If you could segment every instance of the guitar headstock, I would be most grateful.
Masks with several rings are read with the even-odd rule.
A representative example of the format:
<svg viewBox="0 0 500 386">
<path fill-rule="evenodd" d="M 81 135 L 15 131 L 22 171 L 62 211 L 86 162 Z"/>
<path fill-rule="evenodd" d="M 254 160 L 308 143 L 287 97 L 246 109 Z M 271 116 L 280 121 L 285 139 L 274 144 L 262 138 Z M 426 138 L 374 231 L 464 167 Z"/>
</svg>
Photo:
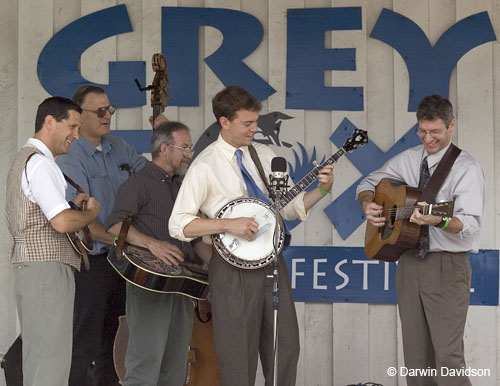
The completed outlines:
<svg viewBox="0 0 500 386">
<path fill-rule="evenodd" d="M 351 137 L 347 139 L 343 147 L 347 153 L 348 152 L 355 150 L 358 146 L 362 146 L 368 142 L 368 138 L 367 131 L 359 129 L 355 129 Z"/>
<path fill-rule="evenodd" d="M 454 201 L 451 201 L 447 202 L 442 202 L 433 204 L 428 206 L 430 210 L 430 214 L 437 216 L 446 217 L 452 217 L 453 215 L 454 205 Z"/>
</svg>

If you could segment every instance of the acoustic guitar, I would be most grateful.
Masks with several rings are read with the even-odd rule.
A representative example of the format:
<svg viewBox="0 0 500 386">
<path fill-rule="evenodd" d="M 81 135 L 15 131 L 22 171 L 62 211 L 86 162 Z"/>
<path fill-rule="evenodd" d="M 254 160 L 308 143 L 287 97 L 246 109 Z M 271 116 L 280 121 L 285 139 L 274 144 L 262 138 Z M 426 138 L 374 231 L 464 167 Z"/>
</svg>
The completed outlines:
<svg viewBox="0 0 500 386">
<path fill-rule="evenodd" d="M 402 253 L 407 249 L 415 248 L 420 234 L 420 226 L 408 221 L 415 209 L 418 208 L 425 215 L 429 214 L 446 217 L 452 217 L 454 205 L 453 201 L 428 204 L 421 207 L 415 206 L 421 194 L 421 190 L 416 188 L 405 186 L 393 181 L 386 179 L 382 179 L 377 186 L 375 192 L 374 202 L 383 207 L 381 217 L 386 217 L 386 224 L 382 227 L 376 227 L 367 221 L 365 237 L 365 252 L 367 257 L 385 261 L 393 262 L 398 260 Z"/>
<path fill-rule="evenodd" d="M 197 264 L 185 262 L 181 262 L 178 266 L 170 266 L 164 263 L 153 255 L 149 250 L 129 244 L 125 244 L 122 251 L 122 257 L 118 256 L 114 247 L 110 249 L 107 259 L 117 273 L 130 283 L 150 291 L 162 293 L 177 293 L 195 299 L 205 299 L 208 293 L 208 272 L 204 268 Z"/>
</svg>

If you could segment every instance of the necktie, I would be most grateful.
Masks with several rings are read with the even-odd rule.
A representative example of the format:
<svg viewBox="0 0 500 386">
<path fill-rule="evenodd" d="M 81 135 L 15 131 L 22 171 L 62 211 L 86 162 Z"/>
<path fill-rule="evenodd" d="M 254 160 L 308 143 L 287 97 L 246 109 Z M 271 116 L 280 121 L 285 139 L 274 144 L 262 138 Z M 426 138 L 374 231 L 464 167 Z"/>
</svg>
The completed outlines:
<svg viewBox="0 0 500 386">
<path fill-rule="evenodd" d="M 243 164 L 242 159 L 242 150 L 238 148 L 235 152 L 238 164 L 242 173 L 243 178 L 246 185 L 249 197 L 257 198 L 271 205 L 271 203 L 269 199 L 256 184 L 254 180 L 249 173 Z"/>
<path fill-rule="evenodd" d="M 425 255 L 429 250 L 429 225 L 422 225 L 418 242 L 416 248 L 417 248 L 416 255 L 418 258 L 423 259 Z M 430 179 L 430 174 L 427 159 L 427 157 L 425 157 L 422 162 L 420 170 L 420 177 L 418 187 L 420 189 L 424 189 Z"/>
</svg>

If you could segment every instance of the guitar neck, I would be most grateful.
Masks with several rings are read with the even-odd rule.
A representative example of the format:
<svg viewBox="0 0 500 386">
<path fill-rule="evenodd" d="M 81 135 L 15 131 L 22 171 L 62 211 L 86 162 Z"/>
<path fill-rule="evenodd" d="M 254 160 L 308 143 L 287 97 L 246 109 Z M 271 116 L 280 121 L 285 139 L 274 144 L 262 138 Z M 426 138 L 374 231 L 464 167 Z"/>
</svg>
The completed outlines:
<svg viewBox="0 0 500 386">
<path fill-rule="evenodd" d="M 414 211 L 414 209 L 419 208 L 417 207 L 405 207 L 401 208 L 397 208 L 395 214 L 395 220 L 406 220 L 410 218 Z"/>
<path fill-rule="evenodd" d="M 417 206 L 409 207 L 396 208 L 394 215 L 395 220 L 406 220 L 410 218 L 413 213 L 415 209 L 419 209 L 423 215 L 428 215 L 430 214 L 444 216 L 453 216 L 453 202 L 444 202 L 446 203 L 428 204 L 424 205 L 421 207 Z M 385 213 L 386 218 L 390 213 L 389 214 Z"/>
<path fill-rule="evenodd" d="M 324 166 L 333 164 L 347 152 L 343 147 L 334 154 L 323 163 L 315 168 L 305 176 L 298 182 L 287 192 L 282 197 L 279 202 L 279 208 L 282 209 L 299 194 L 302 192 L 314 183 L 318 177 L 320 171 Z"/>
</svg>

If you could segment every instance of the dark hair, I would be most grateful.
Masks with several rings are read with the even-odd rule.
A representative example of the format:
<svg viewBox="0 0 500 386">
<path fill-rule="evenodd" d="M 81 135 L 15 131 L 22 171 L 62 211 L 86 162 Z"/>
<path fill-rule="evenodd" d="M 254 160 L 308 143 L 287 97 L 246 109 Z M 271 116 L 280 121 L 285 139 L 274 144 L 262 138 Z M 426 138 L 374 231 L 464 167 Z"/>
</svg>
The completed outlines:
<svg viewBox="0 0 500 386">
<path fill-rule="evenodd" d="M 37 133 L 43 126 L 46 116 L 50 115 L 54 117 L 57 122 L 64 120 L 69 118 L 69 111 L 74 110 L 79 113 L 83 113 L 81 107 L 75 103 L 70 99 L 63 97 L 55 96 L 45 99 L 38 107 L 35 122 L 35 133 Z"/>
<path fill-rule="evenodd" d="M 235 118 L 237 111 L 244 110 L 259 112 L 262 107 L 261 102 L 241 86 L 228 86 L 213 97 L 212 104 L 213 112 L 218 123 L 221 117 L 224 117 L 231 121 Z"/>
<path fill-rule="evenodd" d="M 420 102 L 418 106 L 416 114 L 418 122 L 422 121 L 427 120 L 431 121 L 437 119 L 442 119 L 446 126 L 449 127 L 450 123 L 454 118 L 453 111 L 453 107 L 449 100 L 439 95 L 435 94 L 424 97 Z"/>
<path fill-rule="evenodd" d="M 91 93 L 100 94 L 105 94 L 105 90 L 100 87 L 92 85 L 86 85 L 88 86 L 83 86 L 78 89 L 73 95 L 72 100 L 80 106 L 85 102 L 85 97 L 86 99 L 87 94 Z"/>
<path fill-rule="evenodd" d="M 172 133 L 183 130 L 189 132 L 189 128 L 181 122 L 173 121 L 169 121 L 167 122 L 162 122 L 158 127 L 154 129 L 151 139 L 151 149 L 152 159 L 156 159 L 160 152 L 160 146 L 164 143 L 172 145 L 174 144 Z"/>
</svg>

